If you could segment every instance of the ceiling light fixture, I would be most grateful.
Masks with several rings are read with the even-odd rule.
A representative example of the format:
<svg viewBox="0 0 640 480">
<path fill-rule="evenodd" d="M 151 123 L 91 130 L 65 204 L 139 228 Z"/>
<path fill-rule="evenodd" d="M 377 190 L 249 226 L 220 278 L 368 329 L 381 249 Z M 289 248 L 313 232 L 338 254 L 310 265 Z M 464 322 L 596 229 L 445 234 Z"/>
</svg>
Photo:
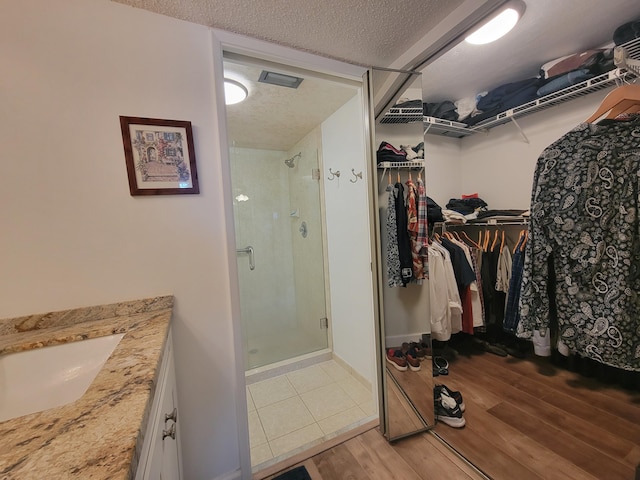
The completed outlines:
<svg viewBox="0 0 640 480">
<path fill-rule="evenodd" d="M 491 19 L 465 38 L 466 42 L 476 45 L 486 44 L 495 41 L 508 33 L 517 23 L 524 13 L 526 6 L 524 2 L 520 0 L 512 0 L 506 4 L 498 13 L 498 14 Z"/>
<path fill-rule="evenodd" d="M 230 105 L 238 103 L 244 101 L 248 95 L 248 91 L 246 87 L 237 81 L 225 78 L 224 80 L 225 94 L 225 101 L 226 105 Z"/>
</svg>

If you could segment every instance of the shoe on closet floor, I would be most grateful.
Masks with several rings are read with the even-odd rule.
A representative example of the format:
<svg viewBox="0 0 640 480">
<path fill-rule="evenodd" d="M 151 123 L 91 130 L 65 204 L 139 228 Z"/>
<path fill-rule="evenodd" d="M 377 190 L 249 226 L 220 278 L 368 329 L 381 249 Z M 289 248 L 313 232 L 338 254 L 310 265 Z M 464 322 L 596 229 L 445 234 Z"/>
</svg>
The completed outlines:
<svg viewBox="0 0 640 480">
<path fill-rule="evenodd" d="M 449 365 L 448 361 L 443 357 L 439 356 L 435 356 L 432 358 L 433 370 L 433 376 L 448 375 L 449 373 L 448 369 Z"/>
<path fill-rule="evenodd" d="M 405 371 L 408 369 L 407 362 L 406 358 L 402 356 L 401 351 L 396 350 L 392 349 L 388 349 L 386 355 L 387 362 L 388 362 L 395 368 L 400 371 Z"/>
<path fill-rule="evenodd" d="M 415 342 L 409 342 L 409 353 L 413 351 L 412 355 L 418 358 L 432 358 L 431 349 L 423 344 Z"/>
<path fill-rule="evenodd" d="M 458 405 L 452 407 L 451 399 L 441 396 L 439 397 L 435 397 L 434 408 L 435 406 L 435 417 L 437 421 L 444 423 L 454 428 L 460 428 L 464 427 L 466 423 L 462 411 Z"/>
<path fill-rule="evenodd" d="M 408 367 L 413 371 L 420 371 L 421 369 L 420 360 L 417 358 L 409 354 L 405 356 Z"/>
<path fill-rule="evenodd" d="M 416 348 L 410 345 L 412 344 L 405 342 L 401 346 L 401 354 L 406 360 L 408 367 L 413 371 L 418 371 L 421 369 L 420 365 L 420 361 L 417 354 Z"/>
<path fill-rule="evenodd" d="M 466 411 L 464 401 L 462 395 L 459 391 L 454 391 L 450 389 L 450 388 L 443 384 L 436 384 L 434 388 L 434 398 L 437 398 L 441 396 L 446 396 L 454 400 L 459 407 L 462 412 Z"/>
</svg>

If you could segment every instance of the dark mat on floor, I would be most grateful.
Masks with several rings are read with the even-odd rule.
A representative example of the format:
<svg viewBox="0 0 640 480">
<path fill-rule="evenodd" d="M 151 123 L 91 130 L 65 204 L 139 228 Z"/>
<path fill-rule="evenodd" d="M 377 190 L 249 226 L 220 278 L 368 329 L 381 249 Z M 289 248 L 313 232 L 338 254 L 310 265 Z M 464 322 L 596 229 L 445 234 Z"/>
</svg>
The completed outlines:
<svg viewBox="0 0 640 480">
<path fill-rule="evenodd" d="M 304 466 L 300 466 L 288 471 L 281 474 L 273 478 L 273 480 L 312 480 L 308 472 Z"/>
</svg>

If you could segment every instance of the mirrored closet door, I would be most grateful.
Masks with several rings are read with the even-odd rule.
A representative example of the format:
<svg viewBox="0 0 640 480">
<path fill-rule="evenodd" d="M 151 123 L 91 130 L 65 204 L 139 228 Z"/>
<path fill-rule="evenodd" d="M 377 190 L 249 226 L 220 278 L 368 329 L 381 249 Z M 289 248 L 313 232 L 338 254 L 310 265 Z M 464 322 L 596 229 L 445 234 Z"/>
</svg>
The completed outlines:
<svg viewBox="0 0 640 480">
<path fill-rule="evenodd" d="M 381 428 L 386 437 L 391 441 L 431 428 L 434 424 L 432 364 L 429 355 L 429 286 L 426 280 L 427 265 L 426 250 L 427 231 L 425 206 L 423 129 L 422 116 L 422 83 L 420 73 L 373 69 L 369 73 L 372 120 L 372 148 L 375 164 L 372 176 L 372 202 L 375 212 L 373 221 L 378 263 L 379 352 L 381 361 L 383 408 Z"/>
</svg>

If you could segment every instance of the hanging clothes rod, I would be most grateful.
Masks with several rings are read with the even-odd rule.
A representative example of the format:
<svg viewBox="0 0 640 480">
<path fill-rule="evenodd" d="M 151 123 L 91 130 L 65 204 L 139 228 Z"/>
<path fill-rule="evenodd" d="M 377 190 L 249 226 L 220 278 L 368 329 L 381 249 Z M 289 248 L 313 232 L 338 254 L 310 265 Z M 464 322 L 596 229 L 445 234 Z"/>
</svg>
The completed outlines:
<svg viewBox="0 0 640 480">
<path fill-rule="evenodd" d="M 455 223 L 437 222 L 434 224 L 434 228 L 440 227 L 443 232 L 449 228 L 468 227 L 484 227 L 488 226 L 490 227 L 513 226 L 525 226 L 529 224 L 529 218 L 521 218 L 516 220 L 494 220 L 488 219 L 485 221 L 468 221 L 465 223 Z"/>
</svg>

